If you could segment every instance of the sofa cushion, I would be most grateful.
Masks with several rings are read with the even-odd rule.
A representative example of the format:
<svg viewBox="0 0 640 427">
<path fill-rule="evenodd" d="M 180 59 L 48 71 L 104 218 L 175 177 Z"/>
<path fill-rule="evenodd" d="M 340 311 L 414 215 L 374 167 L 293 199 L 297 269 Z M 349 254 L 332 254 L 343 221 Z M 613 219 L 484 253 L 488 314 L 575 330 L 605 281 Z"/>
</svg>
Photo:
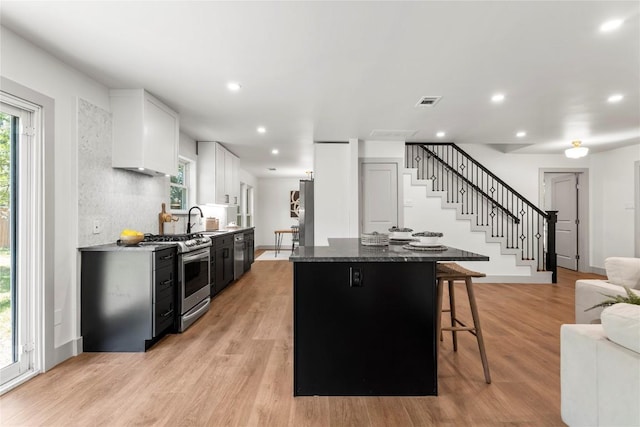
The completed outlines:
<svg viewBox="0 0 640 427">
<path fill-rule="evenodd" d="M 640 289 L 640 258 L 610 257 L 605 260 L 605 267 L 608 279 L 608 282 L 620 286 L 625 286 L 636 289 Z"/>
<path fill-rule="evenodd" d="M 601 314 L 602 327 L 608 339 L 622 346 L 640 354 L 640 305 L 636 305 L 624 303 L 618 303 L 604 309 Z"/>
</svg>

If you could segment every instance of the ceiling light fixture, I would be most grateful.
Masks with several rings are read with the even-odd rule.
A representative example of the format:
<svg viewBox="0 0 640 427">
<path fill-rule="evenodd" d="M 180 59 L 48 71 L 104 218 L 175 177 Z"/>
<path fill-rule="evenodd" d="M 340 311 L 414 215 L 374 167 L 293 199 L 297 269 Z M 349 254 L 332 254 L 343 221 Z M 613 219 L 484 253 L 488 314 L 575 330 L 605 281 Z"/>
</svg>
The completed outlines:
<svg viewBox="0 0 640 427">
<path fill-rule="evenodd" d="M 603 23 L 600 27 L 600 31 L 603 32 L 608 32 L 613 31 L 621 27 L 623 20 L 621 19 L 614 19 L 616 20 L 611 20 Z"/>
<path fill-rule="evenodd" d="M 516 133 L 516 137 L 521 138 L 525 137 L 527 135 L 525 131 L 519 131 Z"/>
<path fill-rule="evenodd" d="M 272 149 L 271 152 L 272 154 L 277 155 L 279 152 L 279 150 L 277 149 Z"/>
<path fill-rule="evenodd" d="M 441 138 L 445 136 L 447 134 L 444 131 L 440 131 L 436 133 L 436 136 L 439 138 Z"/>
<path fill-rule="evenodd" d="M 497 103 L 504 101 L 505 97 L 505 95 L 503 94 L 496 94 L 492 96 L 491 101 Z"/>
<path fill-rule="evenodd" d="M 259 133 L 263 133 L 262 134 L 266 133 L 266 128 L 262 126 L 260 126 L 257 128 L 257 132 Z"/>
<path fill-rule="evenodd" d="M 230 82 L 228 83 L 227 84 L 227 88 L 231 91 L 235 92 L 239 91 L 242 86 L 240 83 L 234 82 Z"/>
<path fill-rule="evenodd" d="M 572 159 L 575 159 L 583 157 L 587 155 L 589 150 L 587 147 L 582 147 L 581 145 L 581 141 L 577 140 L 576 141 L 572 141 L 572 143 L 573 147 L 565 150 L 565 156 Z"/>
<path fill-rule="evenodd" d="M 607 100 L 610 103 L 616 103 L 621 101 L 624 97 L 622 94 L 616 94 L 609 96 Z"/>
</svg>

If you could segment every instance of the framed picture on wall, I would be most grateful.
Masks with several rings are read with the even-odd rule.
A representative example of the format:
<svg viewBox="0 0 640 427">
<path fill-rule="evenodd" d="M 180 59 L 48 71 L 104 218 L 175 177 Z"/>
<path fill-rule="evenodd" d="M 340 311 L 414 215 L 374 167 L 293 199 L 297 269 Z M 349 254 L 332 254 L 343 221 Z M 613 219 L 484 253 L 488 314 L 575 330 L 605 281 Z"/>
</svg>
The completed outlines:
<svg viewBox="0 0 640 427">
<path fill-rule="evenodd" d="M 299 191 L 297 190 L 294 190 L 290 191 L 290 217 L 294 218 L 298 218 L 299 210 Z"/>
</svg>

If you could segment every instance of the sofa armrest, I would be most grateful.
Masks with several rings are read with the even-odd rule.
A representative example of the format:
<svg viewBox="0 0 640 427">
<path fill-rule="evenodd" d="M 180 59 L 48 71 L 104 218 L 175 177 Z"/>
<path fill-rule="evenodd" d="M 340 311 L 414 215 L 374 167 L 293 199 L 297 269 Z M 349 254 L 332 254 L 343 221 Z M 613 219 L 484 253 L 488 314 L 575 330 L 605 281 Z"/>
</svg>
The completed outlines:
<svg viewBox="0 0 640 427">
<path fill-rule="evenodd" d="M 561 361 L 560 365 L 561 379 L 561 419 L 570 426 L 578 426 L 597 425 L 597 381 L 596 370 L 597 366 L 596 353 L 596 341 L 606 339 L 601 325 L 570 325 L 566 324 L 561 326 Z"/>
<path fill-rule="evenodd" d="M 599 323 L 601 313 L 603 308 L 599 307 L 592 310 L 584 311 L 608 298 L 602 294 L 619 295 L 626 295 L 626 291 L 623 287 L 611 284 L 606 281 L 593 279 L 587 280 L 576 280 L 575 289 L 575 323 L 581 324 Z M 640 296 L 640 290 L 631 289 L 631 290 Z"/>
<path fill-rule="evenodd" d="M 640 420 L 640 354 L 623 347 L 607 339 L 601 325 L 561 325 L 561 413 L 563 421 L 570 426 L 640 426 Z"/>
</svg>

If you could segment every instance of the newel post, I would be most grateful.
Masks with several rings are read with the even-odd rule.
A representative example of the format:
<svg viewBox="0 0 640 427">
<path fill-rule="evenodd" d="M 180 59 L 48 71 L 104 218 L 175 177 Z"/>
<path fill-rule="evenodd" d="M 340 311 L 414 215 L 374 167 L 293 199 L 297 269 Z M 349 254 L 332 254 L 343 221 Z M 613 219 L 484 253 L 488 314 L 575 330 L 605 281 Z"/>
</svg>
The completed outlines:
<svg viewBox="0 0 640 427">
<path fill-rule="evenodd" d="M 546 211 L 548 215 L 547 222 L 547 242 L 546 265 L 546 270 L 552 272 L 552 283 L 557 283 L 557 265 L 556 242 L 556 234 L 557 212 L 559 211 L 549 210 L 551 211 Z"/>
</svg>

